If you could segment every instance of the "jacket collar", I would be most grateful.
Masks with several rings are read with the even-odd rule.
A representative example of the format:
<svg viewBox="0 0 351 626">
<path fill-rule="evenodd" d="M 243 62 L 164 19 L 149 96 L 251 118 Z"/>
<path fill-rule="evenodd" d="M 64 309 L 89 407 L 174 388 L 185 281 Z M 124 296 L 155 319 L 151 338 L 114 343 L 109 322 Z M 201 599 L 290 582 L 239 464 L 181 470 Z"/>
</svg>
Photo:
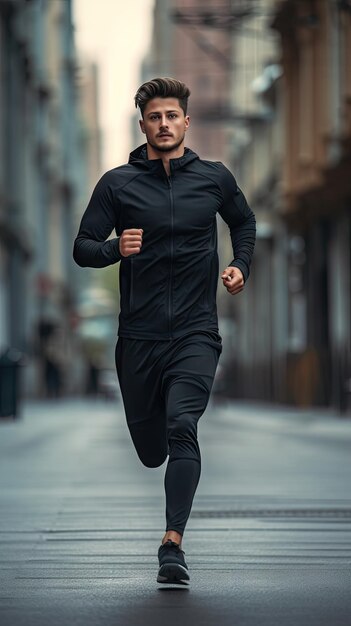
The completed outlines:
<svg viewBox="0 0 351 626">
<path fill-rule="evenodd" d="M 131 152 L 130 154 L 128 163 L 140 167 L 151 170 L 152 171 L 164 173 L 164 169 L 162 159 L 147 159 L 147 144 L 141 145 Z M 170 159 L 170 168 L 171 172 L 182 168 L 196 159 L 199 159 L 199 156 L 189 148 L 185 147 L 184 153 L 181 157 Z"/>
</svg>

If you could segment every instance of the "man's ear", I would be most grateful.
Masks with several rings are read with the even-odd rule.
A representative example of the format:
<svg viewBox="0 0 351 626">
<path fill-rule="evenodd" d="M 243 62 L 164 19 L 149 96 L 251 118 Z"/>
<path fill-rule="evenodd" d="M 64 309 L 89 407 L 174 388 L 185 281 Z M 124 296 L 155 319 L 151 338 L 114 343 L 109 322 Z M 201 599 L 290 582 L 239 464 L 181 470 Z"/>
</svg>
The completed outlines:
<svg viewBox="0 0 351 626">
<path fill-rule="evenodd" d="M 139 124 L 142 132 L 145 134 L 145 125 L 143 120 L 139 120 Z"/>
<path fill-rule="evenodd" d="M 189 127 L 190 123 L 190 118 L 188 114 L 186 117 L 185 115 L 185 129 L 186 131 Z"/>
</svg>

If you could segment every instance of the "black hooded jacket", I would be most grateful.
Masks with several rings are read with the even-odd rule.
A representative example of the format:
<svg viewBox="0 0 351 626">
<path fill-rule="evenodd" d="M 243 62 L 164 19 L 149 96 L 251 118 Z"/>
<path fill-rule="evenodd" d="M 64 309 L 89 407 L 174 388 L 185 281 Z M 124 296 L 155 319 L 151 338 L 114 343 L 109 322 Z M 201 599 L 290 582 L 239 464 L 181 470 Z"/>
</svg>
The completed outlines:
<svg viewBox="0 0 351 626">
<path fill-rule="evenodd" d="M 131 152 L 128 163 L 105 173 L 97 184 L 81 221 L 79 231 L 74 243 L 73 258 L 82 267 L 104 267 L 120 261 L 120 309 L 118 334 L 124 337 L 144 339 L 172 339 L 197 330 L 218 330 L 216 295 L 219 273 L 217 246 L 217 212 L 224 219 L 230 230 L 234 259 L 227 265 L 239 267 L 247 281 L 255 242 L 256 225 L 255 218 L 232 174 L 222 163 L 203 160 L 187 147 L 183 156 L 170 160 L 170 174 L 168 178 L 161 159 L 151 160 L 147 158 L 146 143 Z M 139 253 L 124 257 L 119 250 L 119 237 L 124 229 L 143 228 L 142 246 Z M 107 240 L 114 228 L 118 237 Z"/>
</svg>

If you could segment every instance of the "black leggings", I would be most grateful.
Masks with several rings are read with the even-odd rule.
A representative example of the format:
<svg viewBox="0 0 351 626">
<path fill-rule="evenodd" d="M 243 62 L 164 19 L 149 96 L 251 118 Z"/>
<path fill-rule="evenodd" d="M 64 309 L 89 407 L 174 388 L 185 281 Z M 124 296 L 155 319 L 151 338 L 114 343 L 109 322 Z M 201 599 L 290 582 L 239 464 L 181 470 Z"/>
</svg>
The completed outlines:
<svg viewBox="0 0 351 626">
<path fill-rule="evenodd" d="M 119 337 L 116 346 L 116 367 L 129 430 L 136 450 L 140 459 L 146 467 L 159 467 L 170 454 L 165 475 L 166 511 L 166 531 L 173 530 L 183 535 L 190 513 L 194 495 L 199 481 L 201 468 L 201 459 L 197 436 L 197 423 L 208 403 L 215 373 L 222 349 L 221 336 L 215 331 L 197 331 L 172 340 L 144 340 Z"/>
</svg>

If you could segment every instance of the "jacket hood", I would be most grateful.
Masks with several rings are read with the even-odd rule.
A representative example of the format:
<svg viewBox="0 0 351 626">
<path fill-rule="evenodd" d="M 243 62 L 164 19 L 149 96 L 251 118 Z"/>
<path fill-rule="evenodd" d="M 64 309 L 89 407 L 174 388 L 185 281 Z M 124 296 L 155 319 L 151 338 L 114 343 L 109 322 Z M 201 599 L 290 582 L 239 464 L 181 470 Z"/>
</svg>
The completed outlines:
<svg viewBox="0 0 351 626">
<path fill-rule="evenodd" d="M 164 170 L 162 160 L 161 158 L 157 159 L 147 159 L 147 144 L 145 143 L 133 150 L 130 154 L 128 163 L 138 167 L 140 167 L 151 170 Z M 197 154 L 189 148 L 185 147 L 184 153 L 181 157 L 170 159 L 170 169 L 174 170 L 182 168 L 191 162 L 200 158 Z"/>
</svg>

